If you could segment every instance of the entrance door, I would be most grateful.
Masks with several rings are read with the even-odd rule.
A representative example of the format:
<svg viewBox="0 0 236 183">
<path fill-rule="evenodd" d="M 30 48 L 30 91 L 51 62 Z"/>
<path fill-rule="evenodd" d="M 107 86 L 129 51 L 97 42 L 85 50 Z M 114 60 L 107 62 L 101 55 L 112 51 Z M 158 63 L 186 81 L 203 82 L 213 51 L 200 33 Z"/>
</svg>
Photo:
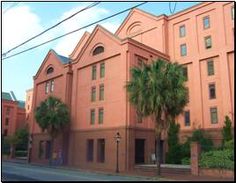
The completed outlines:
<svg viewBox="0 0 236 183">
<path fill-rule="evenodd" d="M 145 139 L 135 139 L 135 164 L 144 164 L 144 159 L 145 155 L 144 157 L 145 143 Z"/>
<path fill-rule="evenodd" d="M 164 161 L 163 160 L 164 146 L 164 140 L 160 140 L 160 163 L 162 164 Z M 155 141 L 155 156 L 156 154 L 156 139 Z"/>
</svg>

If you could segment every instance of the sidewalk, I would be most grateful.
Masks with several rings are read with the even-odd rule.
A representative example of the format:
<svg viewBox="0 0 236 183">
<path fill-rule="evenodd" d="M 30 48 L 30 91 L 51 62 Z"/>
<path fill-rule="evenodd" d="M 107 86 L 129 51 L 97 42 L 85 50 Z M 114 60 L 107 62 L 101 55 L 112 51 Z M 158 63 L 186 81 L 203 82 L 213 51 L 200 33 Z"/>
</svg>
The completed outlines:
<svg viewBox="0 0 236 183">
<path fill-rule="evenodd" d="M 170 174 L 161 174 L 161 176 L 160 177 L 150 176 L 143 176 L 139 174 L 138 176 L 136 172 L 130 172 L 124 173 L 122 172 L 118 174 L 117 173 L 109 172 L 98 171 L 94 170 L 90 170 L 80 169 L 76 167 L 66 166 L 51 166 L 34 163 L 30 163 L 30 165 L 37 166 L 45 167 L 50 168 L 62 169 L 67 170 L 81 171 L 101 174 L 112 175 L 133 176 L 136 177 L 145 177 L 149 179 L 150 180 L 173 180 L 182 181 L 180 180 L 187 181 L 234 181 L 234 179 L 220 178 L 211 177 L 207 176 L 200 176 L 188 175 L 174 174 L 176 175 Z M 6 160 L 2 160 L 2 161 L 15 163 L 24 164 L 28 164 L 26 160 L 18 159 L 10 159 Z"/>
</svg>

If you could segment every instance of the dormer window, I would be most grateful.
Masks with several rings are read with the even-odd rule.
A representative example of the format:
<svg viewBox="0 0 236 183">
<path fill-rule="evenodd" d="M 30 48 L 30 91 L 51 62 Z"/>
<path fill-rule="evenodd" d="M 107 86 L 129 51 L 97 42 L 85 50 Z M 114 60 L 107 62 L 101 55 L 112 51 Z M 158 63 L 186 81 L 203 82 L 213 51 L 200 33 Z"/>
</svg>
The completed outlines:
<svg viewBox="0 0 236 183">
<path fill-rule="evenodd" d="M 104 52 L 104 47 L 103 46 L 99 46 L 95 48 L 93 52 L 93 55 L 96 55 L 101 53 Z"/>
<path fill-rule="evenodd" d="M 53 72 L 54 71 L 53 67 L 49 67 L 47 70 L 47 74 L 49 74 Z"/>
</svg>

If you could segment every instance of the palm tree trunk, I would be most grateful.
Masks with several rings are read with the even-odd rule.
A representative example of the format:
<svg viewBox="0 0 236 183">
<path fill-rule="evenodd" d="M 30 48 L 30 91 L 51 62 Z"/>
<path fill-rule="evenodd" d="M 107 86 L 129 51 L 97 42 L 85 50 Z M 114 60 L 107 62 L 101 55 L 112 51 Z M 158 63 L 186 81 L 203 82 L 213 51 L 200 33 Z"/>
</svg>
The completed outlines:
<svg viewBox="0 0 236 183">
<path fill-rule="evenodd" d="M 50 153 L 49 164 L 51 167 L 53 160 L 53 153 L 54 141 L 54 137 L 51 137 L 51 148 Z"/>
<path fill-rule="evenodd" d="M 156 133 L 156 158 L 157 172 L 158 177 L 160 174 L 160 167 L 161 169 L 160 164 L 160 136 L 161 138 L 160 131 L 157 135 Z"/>
</svg>

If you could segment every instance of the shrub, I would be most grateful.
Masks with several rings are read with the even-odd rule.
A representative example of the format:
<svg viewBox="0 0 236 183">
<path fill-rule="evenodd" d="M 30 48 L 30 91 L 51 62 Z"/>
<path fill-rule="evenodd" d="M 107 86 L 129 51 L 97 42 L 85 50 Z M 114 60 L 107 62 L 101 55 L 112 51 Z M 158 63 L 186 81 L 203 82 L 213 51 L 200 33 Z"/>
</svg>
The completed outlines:
<svg viewBox="0 0 236 183">
<path fill-rule="evenodd" d="M 227 116 L 225 116 L 225 122 L 224 122 L 225 124 L 222 130 L 222 134 L 223 138 L 222 143 L 222 145 L 223 147 L 226 142 L 231 140 L 232 138 L 231 125 L 232 123 L 229 117 Z"/>
<path fill-rule="evenodd" d="M 234 141 L 232 138 L 232 140 L 225 142 L 224 148 L 227 149 L 229 149 L 233 151 L 234 149 Z"/>
<path fill-rule="evenodd" d="M 186 157 L 182 159 L 181 162 L 182 165 L 190 165 L 190 158 L 188 157 Z"/>
<path fill-rule="evenodd" d="M 18 157 L 26 157 L 27 155 L 27 151 L 23 151 L 19 150 L 15 152 L 15 156 Z"/>
<path fill-rule="evenodd" d="M 209 151 L 213 149 L 213 143 L 211 139 L 204 134 L 202 130 L 198 129 L 196 130 L 194 130 L 191 138 L 191 141 L 195 141 L 200 143 L 202 151 L 205 152 Z"/>
<path fill-rule="evenodd" d="M 214 168 L 227 169 L 234 170 L 234 155 L 233 151 L 229 149 L 224 149 L 226 150 L 216 151 L 211 151 L 203 153 L 201 155 L 199 163 L 199 166 L 203 168 Z"/>
</svg>

